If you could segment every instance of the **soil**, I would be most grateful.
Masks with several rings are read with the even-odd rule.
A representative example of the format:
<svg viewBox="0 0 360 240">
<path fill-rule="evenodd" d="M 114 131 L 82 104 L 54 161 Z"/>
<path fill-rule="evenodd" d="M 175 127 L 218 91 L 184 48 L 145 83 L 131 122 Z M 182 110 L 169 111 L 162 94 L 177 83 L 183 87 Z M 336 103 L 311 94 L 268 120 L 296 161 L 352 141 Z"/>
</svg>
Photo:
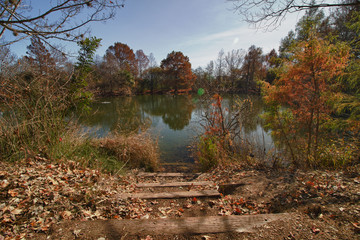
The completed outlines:
<svg viewBox="0 0 360 240">
<path fill-rule="evenodd" d="M 19 206 L 14 204 L 14 198 L 19 198 L 16 204 L 22 202 L 22 195 L 19 189 L 19 180 L 25 173 L 20 167 L 1 166 L 7 172 L 0 172 L 2 194 L 0 198 L 0 219 L 2 223 L 0 235 L 0 239 L 24 238 L 29 239 L 174 239 L 337 239 L 360 239 L 360 166 L 356 166 L 343 171 L 305 171 L 286 169 L 260 169 L 235 165 L 216 169 L 211 172 L 188 178 L 138 177 L 138 171 L 132 171 L 127 176 L 115 177 L 85 169 L 77 165 L 70 168 L 64 162 L 58 165 L 51 165 L 43 159 L 26 165 L 27 180 L 33 190 L 37 183 L 44 190 L 49 181 L 58 188 L 55 182 L 65 185 L 66 173 L 71 169 L 71 176 L 76 177 L 75 185 L 65 187 L 70 188 L 80 188 L 82 183 L 86 183 L 85 189 L 92 188 L 92 192 L 84 196 L 67 194 L 59 190 L 62 201 L 44 201 L 44 212 L 35 211 L 45 219 L 43 225 L 32 228 L 34 213 L 29 210 L 21 210 Z M 227 233 L 188 235 L 167 235 L 159 234 L 150 236 L 139 233 L 128 233 L 102 232 L 92 226 L 91 220 L 122 219 L 143 219 L 178 218 L 204 216 L 218 216 L 254 214 L 265 214 L 268 213 L 289 213 L 291 218 L 278 220 L 253 229 L 251 233 Z M 203 189 L 218 189 L 222 194 L 221 198 L 200 198 L 140 200 L 136 199 L 119 200 L 116 196 L 122 192 L 126 193 L 168 191 L 200 190 Z M 154 188 L 136 189 L 136 183 L 151 182 L 169 182 L 171 181 L 213 181 L 215 185 L 169 188 L 162 189 Z M 36 171 L 45 171 L 52 178 L 43 178 L 48 182 L 42 182 L 41 178 L 29 176 Z M 32 205 L 26 205 L 27 209 L 37 205 L 31 200 Z M 35 198 L 28 192 L 26 199 Z M 44 215 L 49 214 L 51 221 Z M 92 205 L 90 199 L 96 199 Z M 42 198 L 40 194 L 36 198 Z"/>
</svg>

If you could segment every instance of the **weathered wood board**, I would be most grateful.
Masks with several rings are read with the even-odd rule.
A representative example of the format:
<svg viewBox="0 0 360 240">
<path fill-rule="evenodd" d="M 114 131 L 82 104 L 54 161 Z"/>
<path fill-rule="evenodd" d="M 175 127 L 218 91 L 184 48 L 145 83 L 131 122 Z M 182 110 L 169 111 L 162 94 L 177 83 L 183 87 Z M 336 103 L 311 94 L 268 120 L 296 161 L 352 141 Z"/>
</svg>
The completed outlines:
<svg viewBox="0 0 360 240">
<path fill-rule="evenodd" d="M 201 186 L 208 185 L 213 186 L 215 185 L 214 182 L 210 181 L 201 181 L 197 182 L 175 182 L 157 183 L 140 183 L 136 184 L 136 187 L 142 188 L 151 187 L 176 187 L 195 186 Z"/>
<path fill-rule="evenodd" d="M 140 173 L 136 176 L 141 177 L 188 177 L 201 175 L 198 173 L 169 173 L 165 172 L 163 173 Z"/>
<path fill-rule="evenodd" d="M 118 197 L 122 199 L 130 198 L 151 199 L 169 199 L 174 198 L 174 199 L 178 198 L 199 197 L 215 197 L 220 196 L 220 193 L 216 190 L 203 190 L 201 191 L 187 191 L 171 192 L 151 193 L 131 193 L 119 194 Z"/>
<path fill-rule="evenodd" d="M 281 214 L 269 214 L 230 216 L 216 216 L 194 217 L 170 219 L 170 218 L 165 219 L 145 220 L 100 220 L 79 222 L 70 224 L 71 228 L 80 229 L 90 229 L 95 232 L 90 235 L 102 234 L 111 233 L 119 236 L 124 235 L 134 235 L 139 234 L 148 235 L 155 235 L 159 234 L 163 235 L 184 234 L 196 234 L 234 232 L 254 232 L 255 228 L 277 220 L 287 220 L 292 215 L 285 213 Z"/>
</svg>

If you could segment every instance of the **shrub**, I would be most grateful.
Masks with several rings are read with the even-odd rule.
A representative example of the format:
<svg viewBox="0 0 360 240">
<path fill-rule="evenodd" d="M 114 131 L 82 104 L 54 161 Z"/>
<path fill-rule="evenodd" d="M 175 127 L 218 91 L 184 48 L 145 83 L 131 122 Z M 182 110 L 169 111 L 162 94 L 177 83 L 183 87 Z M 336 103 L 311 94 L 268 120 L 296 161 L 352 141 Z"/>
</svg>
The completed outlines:
<svg viewBox="0 0 360 240">
<path fill-rule="evenodd" d="M 318 162 L 313 159 L 309 162 L 312 164 L 312 167 L 321 168 L 339 169 L 347 166 L 351 164 L 356 162 L 356 158 L 360 159 L 359 158 L 359 150 L 357 144 L 356 146 L 356 141 L 344 141 L 344 139 L 339 139 L 335 140 L 331 140 L 326 144 L 320 146 L 318 152 L 319 158 Z"/>
<path fill-rule="evenodd" d="M 46 157 L 49 153 L 46 151 L 48 146 L 56 144 L 61 134 L 64 130 L 67 124 L 65 120 L 69 104 L 66 98 L 67 91 L 65 87 L 66 83 L 61 73 L 51 75 L 53 76 L 39 74 L 33 71 L 18 74 L 13 76 L 0 78 L 0 85 L 5 87 L 0 90 L 0 111 L 2 115 L 0 118 L 0 158 L 4 160 L 13 160 L 36 155 L 40 153 Z"/>
<path fill-rule="evenodd" d="M 221 148 L 218 144 L 218 139 L 215 137 L 207 137 L 201 136 L 199 141 L 197 145 L 197 153 L 196 155 L 199 162 L 203 171 L 206 171 L 218 166 L 221 156 L 221 152 L 222 152 Z"/>
<path fill-rule="evenodd" d="M 244 101 L 237 100 L 235 106 L 224 107 L 222 97 L 216 94 L 211 99 L 209 109 L 203 114 L 202 125 L 205 131 L 203 135 L 199 138 L 196 149 L 196 157 L 204 171 L 208 170 L 221 164 L 226 164 L 234 160 L 240 160 L 249 161 L 247 157 L 252 149 L 252 143 L 246 137 L 244 126 L 249 123 L 249 115 L 252 108 L 252 101 L 248 99 L 242 100 Z"/>
</svg>

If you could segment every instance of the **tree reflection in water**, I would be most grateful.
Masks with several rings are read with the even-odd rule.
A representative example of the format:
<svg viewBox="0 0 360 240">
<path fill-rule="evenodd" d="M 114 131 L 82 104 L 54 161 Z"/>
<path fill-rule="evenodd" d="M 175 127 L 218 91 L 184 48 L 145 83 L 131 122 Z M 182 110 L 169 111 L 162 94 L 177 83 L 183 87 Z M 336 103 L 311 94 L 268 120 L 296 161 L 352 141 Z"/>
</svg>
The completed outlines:
<svg viewBox="0 0 360 240">
<path fill-rule="evenodd" d="M 192 111 L 195 109 L 195 105 L 193 104 L 191 96 L 187 95 L 177 96 L 173 96 L 165 95 L 157 96 L 151 95 L 153 96 L 143 96 L 139 98 L 141 102 L 142 108 L 145 112 L 151 115 L 156 116 L 161 116 L 164 123 L 167 124 L 170 129 L 175 130 L 181 130 L 185 128 L 190 123 Z"/>
<path fill-rule="evenodd" d="M 208 107 L 206 102 L 198 101 L 190 96 L 183 95 L 179 96 L 163 95 L 145 95 L 143 96 L 104 98 L 93 104 L 93 112 L 90 116 L 84 117 L 79 121 L 86 127 L 92 129 L 97 129 L 97 135 L 103 136 L 112 131 L 120 131 L 124 133 L 143 131 L 148 130 L 154 136 L 158 138 L 162 161 L 169 162 L 191 162 L 193 161 L 188 150 L 188 147 L 196 136 L 201 133 L 200 121 L 202 112 Z M 260 97 L 250 97 L 253 104 L 252 111 L 246 114 L 246 118 L 244 122 L 244 128 L 245 134 L 256 135 L 260 138 L 263 133 L 262 122 L 259 116 L 263 110 L 263 105 Z M 224 106 L 229 107 L 229 113 L 235 112 L 232 107 L 239 96 L 230 95 L 224 97 Z M 243 99 L 244 95 L 239 97 Z"/>
</svg>

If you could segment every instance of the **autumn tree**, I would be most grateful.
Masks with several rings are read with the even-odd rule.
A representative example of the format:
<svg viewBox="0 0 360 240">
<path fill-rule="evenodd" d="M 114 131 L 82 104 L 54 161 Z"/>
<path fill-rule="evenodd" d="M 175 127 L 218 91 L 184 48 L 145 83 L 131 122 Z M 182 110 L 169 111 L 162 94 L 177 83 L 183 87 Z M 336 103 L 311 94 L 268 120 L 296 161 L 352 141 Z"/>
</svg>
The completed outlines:
<svg viewBox="0 0 360 240">
<path fill-rule="evenodd" d="M 341 44 L 331 44 L 326 40 L 321 39 L 317 35 L 312 33 L 307 41 L 300 41 L 295 44 L 292 51 L 292 57 L 284 63 L 283 70 L 273 86 L 267 85 L 265 100 L 268 104 L 284 106 L 287 110 L 280 111 L 279 108 L 273 108 L 275 117 L 279 122 L 283 121 L 278 127 L 282 129 L 274 129 L 274 133 L 280 130 L 284 138 L 288 138 L 288 135 L 295 134 L 299 139 L 303 134 L 307 140 L 302 143 L 302 147 L 306 149 L 306 163 L 308 166 L 314 164 L 311 160 L 315 160 L 315 165 L 318 158 L 318 149 L 320 142 L 320 130 L 322 123 L 329 119 L 331 108 L 329 101 L 333 94 L 334 88 L 331 88 L 335 82 L 335 77 L 341 75 L 347 63 L 348 57 L 348 48 Z M 293 156 L 293 160 L 295 164 L 299 164 L 295 159 L 293 146 L 289 146 Z M 285 128 L 283 124 L 293 125 L 293 127 L 288 127 L 288 132 L 284 131 Z M 292 116 L 284 117 L 290 113 Z M 301 149 L 301 143 L 300 146 L 295 146 Z M 284 122 L 285 117 L 288 122 Z"/>
<path fill-rule="evenodd" d="M 265 62 L 266 74 L 265 81 L 271 84 L 277 77 L 277 71 L 278 69 L 281 65 L 282 60 L 279 57 L 275 49 L 272 49 L 265 57 Z"/>
<path fill-rule="evenodd" d="M 356 42 L 359 42 L 359 37 L 360 39 L 358 32 L 355 28 L 354 30 L 354 25 L 358 24 L 359 18 L 360 8 L 360 4 L 358 5 L 351 6 L 345 7 L 340 7 L 335 9 L 331 12 L 331 16 L 334 29 L 335 32 L 339 39 L 339 40 L 349 42 L 352 48 L 356 48 Z M 358 2 L 358 0 L 346 0 L 346 2 Z M 359 53 L 358 51 L 358 55 L 359 57 Z"/>
<path fill-rule="evenodd" d="M 153 53 L 150 53 L 149 57 L 148 55 L 149 62 L 148 66 L 150 67 L 148 68 L 153 68 L 158 66 L 157 62 L 156 61 L 155 57 Z"/>
<path fill-rule="evenodd" d="M 209 76 L 214 77 L 215 69 L 214 61 L 210 61 L 207 65 L 205 69 Z"/>
<path fill-rule="evenodd" d="M 148 57 L 147 57 L 143 51 L 144 50 L 137 50 L 135 54 L 137 65 L 138 73 L 138 77 L 141 78 L 143 77 L 144 71 L 148 68 L 150 61 Z"/>
<path fill-rule="evenodd" d="M 215 74 L 217 82 L 218 88 L 220 87 L 222 82 L 225 75 L 225 65 L 226 65 L 224 57 L 225 55 L 224 49 L 221 49 L 218 54 L 218 56 L 215 62 Z"/>
<path fill-rule="evenodd" d="M 135 76 L 137 75 L 137 64 L 136 57 L 132 49 L 126 44 L 120 43 L 118 42 L 111 46 L 107 49 L 104 57 L 107 64 L 116 71 L 120 70 L 127 71 L 128 71 Z"/>
<path fill-rule="evenodd" d="M 26 48 L 28 49 L 27 54 L 29 55 L 28 59 L 30 63 L 36 66 L 36 71 L 37 71 L 41 74 L 49 74 L 51 69 L 55 68 L 55 61 L 52 57 L 49 51 L 38 37 L 35 36 L 31 38 L 31 44 Z"/>
<path fill-rule="evenodd" d="M 214 61 L 210 61 L 205 68 L 199 67 L 193 71 L 196 76 L 196 80 L 195 83 L 193 87 L 195 90 L 201 91 L 197 93 L 203 94 L 202 93 L 203 91 L 207 93 L 215 93 L 219 92 L 221 87 L 216 83 L 218 82 L 215 76 L 215 66 Z"/>
<path fill-rule="evenodd" d="M 264 68 L 263 63 L 264 59 L 262 51 L 262 49 L 253 45 L 248 49 L 248 51 L 244 57 L 244 61 L 242 67 L 242 86 L 241 86 L 245 92 L 253 91 L 255 89 L 256 85 L 256 81 L 261 80 L 264 78 Z"/>
<path fill-rule="evenodd" d="M 101 69 L 103 82 L 109 89 L 109 93 L 112 92 L 112 94 L 126 94 L 131 94 L 133 90 L 136 85 L 135 77 L 138 76 L 138 63 L 134 51 L 126 44 L 118 42 L 108 48 L 105 53 L 103 66 Z"/>
<path fill-rule="evenodd" d="M 233 50 L 225 55 L 225 58 L 227 73 L 229 80 L 230 84 L 229 88 L 233 90 L 234 91 L 235 90 L 236 82 L 240 79 L 241 73 L 240 67 L 243 62 L 245 54 L 243 50 L 239 49 L 237 50 Z"/>
<path fill-rule="evenodd" d="M 152 67 L 148 69 L 147 69 L 144 74 L 144 78 L 141 84 L 141 88 L 144 92 L 148 92 L 152 93 L 161 92 L 164 87 L 164 70 L 159 67 Z"/>
<path fill-rule="evenodd" d="M 161 68 L 162 68 L 165 74 L 169 88 L 176 94 L 182 91 L 189 91 L 193 84 L 194 84 L 195 76 L 192 72 L 188 56 L 184 56 L 182 52 L 177 52 L 173 51 L 167 55 L 166 59 L 162 60 L 161 64 Z"/>
<path fill-rule="evenodd" d="M 2 46 L 1 48 L 0 46 L 0 75 L 2 75 L 6 73 L 9 68 L 13 63 L 16 58 L 15 55 L 11 52 L 10 47 L 6 46 Z"/>
</svg>

